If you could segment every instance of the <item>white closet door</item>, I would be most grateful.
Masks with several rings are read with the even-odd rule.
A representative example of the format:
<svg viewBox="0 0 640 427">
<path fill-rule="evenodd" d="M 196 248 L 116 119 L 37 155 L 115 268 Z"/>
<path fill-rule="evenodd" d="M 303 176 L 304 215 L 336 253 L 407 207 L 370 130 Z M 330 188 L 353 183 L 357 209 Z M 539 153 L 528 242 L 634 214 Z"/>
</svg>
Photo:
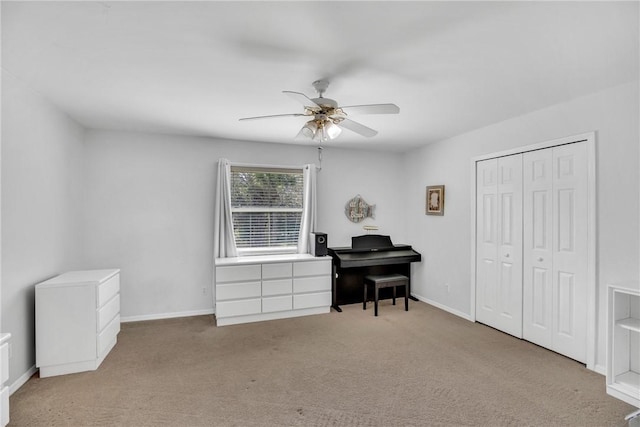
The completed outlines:
<svg viewBox="0 0 640 427">
<path fill-rule="evenodd" d="M 585 143 L 576 143 L 524 154 L 524 219 L 526 226 L 524 236 L 524 279 L 523 338 L 582 362 L 586 362 L 587 284 L 587 210 L 588 206 L 587 187 L 587 147 Z"/>
<path fill-rule="evenodd" d="M 477 275 L 476 312 L 477 320 L 498 329 L 518 337 L 522 337 L 522 162 L 521 154 L 478 162 L 477 167 L 477 211 L 478 250 Z"/>
<path fill-rule="evenodd" d="M 523 186 L 524 190 L 523 213 L 524 222 L 523 297 L 523 337 L 527 340 L 550 349 L 552 340 L 552 279 L 553 255 L 552 244 L 553 222 L 553 205 L 552 148 L 524 153 L 523 158 Z"/>
<path fill-rule="evenodd" d="M 588 201 L 587 147 L 585 143 L 577 143 L 553 148 L 554 172 L 554 183 L 553 272 L 554 310 L 553 325 L 553 350 L 582 362 L 586 362 L 587 289 L 588 235 L 587 215 Z"/>
</svg>

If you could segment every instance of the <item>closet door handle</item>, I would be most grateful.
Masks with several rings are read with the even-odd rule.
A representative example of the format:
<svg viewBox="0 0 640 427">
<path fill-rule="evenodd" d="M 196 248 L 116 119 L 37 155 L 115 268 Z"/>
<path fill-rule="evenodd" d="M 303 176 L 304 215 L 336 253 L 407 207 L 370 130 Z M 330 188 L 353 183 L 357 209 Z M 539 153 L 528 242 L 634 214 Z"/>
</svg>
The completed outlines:
<svg viewBox="0 0 640 427">
<path fill-rule="evenodd" d="M 505 255 L 506 258 L 509 258 L 510 256 L 509 252 L 508 254 L 507 252 Z"/>
<path fill-rule="evenodd" d="M 544 259 L 542 257 L 538 257 L 537 260 L 537 261 L 542 262 Z"/>
</svg>

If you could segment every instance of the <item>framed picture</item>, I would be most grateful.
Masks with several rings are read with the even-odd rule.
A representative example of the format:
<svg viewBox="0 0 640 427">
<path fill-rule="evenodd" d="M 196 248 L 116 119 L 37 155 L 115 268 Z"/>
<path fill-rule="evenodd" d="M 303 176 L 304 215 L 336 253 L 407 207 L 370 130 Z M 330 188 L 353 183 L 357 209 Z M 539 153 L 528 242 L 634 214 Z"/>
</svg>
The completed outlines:
<svg viewBox="0 0 640 427">
<path fill-rule="evenodd" d="M 440 216 L 444 214 L 445 190 L 445 185 L 437 185 L 435 186 L 426 186 L 426 214 L 429 215 L 440 215 Z"/>
</svg>

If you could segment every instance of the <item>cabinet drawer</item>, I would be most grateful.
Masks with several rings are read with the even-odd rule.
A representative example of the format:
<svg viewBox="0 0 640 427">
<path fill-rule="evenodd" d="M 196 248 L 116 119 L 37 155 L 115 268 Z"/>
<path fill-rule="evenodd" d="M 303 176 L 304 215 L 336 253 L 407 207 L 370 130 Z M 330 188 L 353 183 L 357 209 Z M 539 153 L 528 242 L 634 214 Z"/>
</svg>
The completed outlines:
<svg viewBox="0 0 640 427">
<path fill-rule="evenodd" d="M 331 292 L 323 292 L 319 293 L 315 293 L 299 295 L 293 295 L 293 309 L 300 309 L 320 307 L 327 307 L 331 305 Z"/>
<path fill-rule="evenodd" d="M 331 281 L 330 276 L 317 276 L 319 277 L 314 277 L 294 278 L 293 287 L 294 293 L 299 293 L 319 291 L 324 291 L 331 290 Z"/>
<path fill-rule="evenodd" d="M 314 261 L 298 262 L 294 264 L 293 269 L 294 277 L 304 276 L 325 275 L 331 275 L 331 259 L 319 261 Z"/>
<path fill-rule="evenodd" d="M 9 373 L 9 343 L 5 343 L 0 346 L 0 389 L 4 383 L 8 381 Z"/>
<path fill-rule="evenodd" d="M 286 278 L 292 276 L 292 263 L 275 263 L 271 264 L 262 264 L 262 280 L 267 279 Z"/>
<path fill-rule="evenodd" d="M 231 282 L 238 282 L 258 280 L 261 280 L 261 264 L 253 265 L 231 266 L 224 266 L 216 267 L 216 283 Z"/>
<path fill-rule="evenodd" d="M 99 285 L 98 290 L 98 307 L 102 307 L 106 303 L 117 293 L 119 292 L 120 285 L 119 282 L 119 275 L 118 273 L 105 282 Z"/>
<path fill-rule="evenodd" d="M 216 317 L 220 318 L 234 316 L 256 314 L 261 313 L 261 298 L 253 299 L 234 301 L 228 301 L 218 302 L 216 305 Z"/>
<path fill-rule="evenodd" d="M 285 295 L 287 296 L 270 297 L 262 299 L 262 312 L 266 313 L 270 312 L 285 311 L 292 309 L 292 295 Z"/>
<path fill-rule="evenodd" d="M 262 296 L 268 296 L 276 295 L 291 294 L 292 292 L 292 279 L 281 279 L 279 280 L 268 280 L 262 282 Z"/>
<path fill-rule="evenodd" d="M 222 284 L 216 285 L 216 300 L 226 300 L 259 297 L 261 296 L 261 283 L 259 282 L 238 283 Z"/>
<path fill-rule="evenodd" d="M 117 314 L 119 314 L 120 308 L 120 298 L 118 293 L 117 295 L 101 308 L 98 311 L 97 333 L 98 332 L 102 331 Z"/>
<path fill-rule="evenodd" d="M 120 316 L 116 314 L 116 316 L 104 329 L 98 336 L 97 345 L 97 358 L 101 357 L 108 351 L 111 344 L 116 337 L 120 330 Z"/>
</svg>

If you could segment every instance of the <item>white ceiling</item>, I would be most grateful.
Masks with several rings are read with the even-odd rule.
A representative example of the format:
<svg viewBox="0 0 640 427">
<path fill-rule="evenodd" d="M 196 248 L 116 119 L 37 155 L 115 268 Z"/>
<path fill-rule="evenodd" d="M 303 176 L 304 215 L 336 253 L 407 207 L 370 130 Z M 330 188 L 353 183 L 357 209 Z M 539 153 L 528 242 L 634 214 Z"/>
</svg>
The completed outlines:
<svg viewBox="0 0 640 427">
<path fill-rule="evenodd" d="M 638 2 L 625 2 L 253 2 L 2 2 L 2 69 L 25 82 L 87 128 L 132 130 L 283 143 L 313 144 L 309 141 L 293 139 L 306 119 L 299 117 L 239 122 L 239 117 L 302 112 L 301 106 L 280 92 L 288 89 L 316 97 L 311 84 L 316 79 L 327 77 L 332 81 L 326 95 L 344 105 L 395 102 L 400 108 L 400 115 L 363 115 L 350 118 L 380 131 L 376 137 L 365 138 L 345 130 L 338 139 L 324 146 L 401 150 L 437 141 L 605 88 L 638 79 Z"/>
</svg>

